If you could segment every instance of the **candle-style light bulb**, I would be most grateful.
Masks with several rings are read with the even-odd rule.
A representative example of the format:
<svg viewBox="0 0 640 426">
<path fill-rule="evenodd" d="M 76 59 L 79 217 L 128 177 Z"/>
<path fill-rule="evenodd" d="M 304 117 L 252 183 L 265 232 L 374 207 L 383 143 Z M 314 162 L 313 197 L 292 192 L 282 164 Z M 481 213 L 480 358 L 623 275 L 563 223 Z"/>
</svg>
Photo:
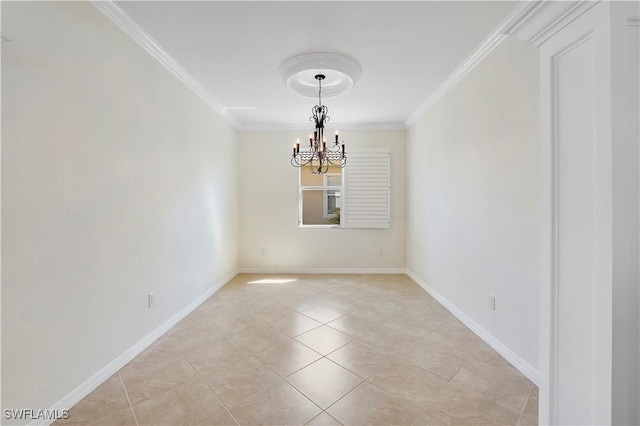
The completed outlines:
<svg viewBox="0 0 640 426">
<path fill-rule="evenodd" d="M 335 143 L 338 144 L 339 134 L 337 130 L 336 129 L 335 136 Z"/>
<path fill-rule="evenodd" d="M 300 147 L 300 143 L 299 138 L 297 138 L 295 146 L 296 150 L 296 152 L 299 152 Z"/>
</svg>

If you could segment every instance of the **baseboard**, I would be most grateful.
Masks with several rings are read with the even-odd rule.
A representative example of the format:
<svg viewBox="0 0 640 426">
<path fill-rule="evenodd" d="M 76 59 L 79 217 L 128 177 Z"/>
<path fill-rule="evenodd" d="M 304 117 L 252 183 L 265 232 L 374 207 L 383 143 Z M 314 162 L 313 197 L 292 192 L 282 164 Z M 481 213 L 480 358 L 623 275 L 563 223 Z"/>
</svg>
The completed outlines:
<svg viewBox="0 0 640 426">
<path fill-rule="evenodd" d="M 230 281 L 239 273 L 237 269 L 215 284 L 200 296 L 138 342 L 96 373 L 51 407 L 50 411 L 69 409 L 89 394 L 105 381 L 169 330 Z M 39 420 L 28 423 L 31 425 L 50 425 L 54 420 Z"/>
<path fill-rule="evenodd" d="M 228 275 L 211 287 L 200 296 L 111 362 L 96 373 L 51 407 L 50 411 L 67 409 L 76 404 L 140 353 L 169 330 L 240 273 L 265 274 L 277 273 L 286 274 L 406 274 L 410 277 L 428 293 L 495 350 L 499 353 L 534 383 L 539 386 L 539 372 L 452 304 L 411 271 L 404 268 L 304 268 L 289 269 L 285 268 L 239 268 Z M 49 425 L 54 421 L 44 420 L 37 420 L 28 424 L 33 425 Z"/>
<path fill-rule="evenodd" d="M 404 268 L 239 268 L 239 273 L 254 274 L 406 274 L 407 270 Z"/>
<path fill-rule="evenodd" d="M 438 293 L 411 271 L 407 269 L 406 274 L 410 277 L 428 293 L 483 340 L 485 342 L 495 350 L 534 383 L 538 386 L 540 381 L 539 371 L 525 361 L 477 323 L 461 311 L 445 298 Z"/>
</svg>

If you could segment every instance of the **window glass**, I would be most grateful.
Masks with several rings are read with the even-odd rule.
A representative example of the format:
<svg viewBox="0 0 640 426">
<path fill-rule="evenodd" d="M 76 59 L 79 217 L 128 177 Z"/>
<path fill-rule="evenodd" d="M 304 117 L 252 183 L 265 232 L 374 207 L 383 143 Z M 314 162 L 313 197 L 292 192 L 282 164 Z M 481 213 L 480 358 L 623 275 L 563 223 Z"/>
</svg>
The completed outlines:
<svg viewBox="0 0 640 426">
<path fill-rule="evenodd" d="M 313 174 L 309 168 L 310 167 L 300 167 L 300 184 L 302 187 L 309 186 L 342 186 L 342 173 L 343 169 L 338 167 L 329 167 L 328 173 L 322 174 Z"/>
<path fill-rule="evenodd" d="M 341 190 L 328 190 L 324 192 L 324 215 L 329 218 L 334 217 L 339 214 L 339 210 L 341 206 Z"/>
<path fill-rule="evenodd" d="M 304 167 L 300 169 L 300 225 L 327 226 L 333 226 L 340 225 L 340 210 L 342 203 L 342 168 L 332 166 L 326 174 L 313 174 L 309 169 Z"/>
<path fill-rule="evenodd" d="M 334 225 L 339 224 L 339 217 L 336 213 L 328 214 L 325 209 L 326 201 L 328 197 L 327 193 L 336 191 L 314 190 L 310 189 L 302 191 L 302 225 Z M 331 198 L 334 205 L 336 199 L 334 194 Z M 334 206 L 332 211 L 336 211 Z"/>
</svg>

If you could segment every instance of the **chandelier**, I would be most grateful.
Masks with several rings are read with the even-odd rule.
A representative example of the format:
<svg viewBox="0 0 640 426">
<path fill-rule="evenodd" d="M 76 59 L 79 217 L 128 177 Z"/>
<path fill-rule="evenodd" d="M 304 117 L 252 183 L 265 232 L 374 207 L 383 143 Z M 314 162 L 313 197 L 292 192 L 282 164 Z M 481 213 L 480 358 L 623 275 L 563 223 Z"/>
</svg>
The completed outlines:
<svg viewBox="0 0 640 426">
<path fill-rule="evenodd" d="M 315 78 L 318 82 L 318 104 L 312 108 L 312 116 L 308 119 L 316 124 L 313 134 L 309 136 L 309 145 L 308 150 L 300 151 L 300 143 L 298 139 L 293 149 L 293 152 L 291 160 L 291 164 L 296 167 L 300 167 L 309 166 L 311 172 L 315 174 L 323 174 L 328 172 L 330 166 L 344 168 L 347 161 L 344 142 L 340 145 L 338 132 L 336 130 L 334 143 L 333 147 L 327 147 L 326 139 L 324 135 L 324 126 L 331 118 L 327 115 L 328 109 L 322 102 L 322 82 L 325 78 L 325 74 L 316 74 Z"/>
</svg>

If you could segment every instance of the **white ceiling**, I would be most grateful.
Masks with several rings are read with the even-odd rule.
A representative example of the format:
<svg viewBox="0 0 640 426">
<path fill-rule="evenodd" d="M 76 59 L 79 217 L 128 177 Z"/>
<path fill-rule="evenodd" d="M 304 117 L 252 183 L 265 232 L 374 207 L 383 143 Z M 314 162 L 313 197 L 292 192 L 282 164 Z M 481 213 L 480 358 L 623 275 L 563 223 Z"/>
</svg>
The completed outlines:
<svg viewBox="0 0 640 426">
<path fill-rule="evenodd" d="M 360 63 L 363 73 L 351 91 L 341 96 L 322 100 L 328 106 L 331 128 L 360 126 L 365 127 L 402 127 L 405 121 L 505 18 L 517 3 L 509 1 L 354 1 L 286 1 L 282 2 L 214 1 L 121 1 L 116 4 L 151 36 L 165 51 L 223 107 L 257 107 L 251 110 L 227 110 L 225 114 L 232 114 L 243 129 L 309 126 L 309 117 L 315 101 L 290 93 L 278 72 L 281 63 L 293 56 L 309 52 L 332 52 L 349 56 Z"/>
</svg>

